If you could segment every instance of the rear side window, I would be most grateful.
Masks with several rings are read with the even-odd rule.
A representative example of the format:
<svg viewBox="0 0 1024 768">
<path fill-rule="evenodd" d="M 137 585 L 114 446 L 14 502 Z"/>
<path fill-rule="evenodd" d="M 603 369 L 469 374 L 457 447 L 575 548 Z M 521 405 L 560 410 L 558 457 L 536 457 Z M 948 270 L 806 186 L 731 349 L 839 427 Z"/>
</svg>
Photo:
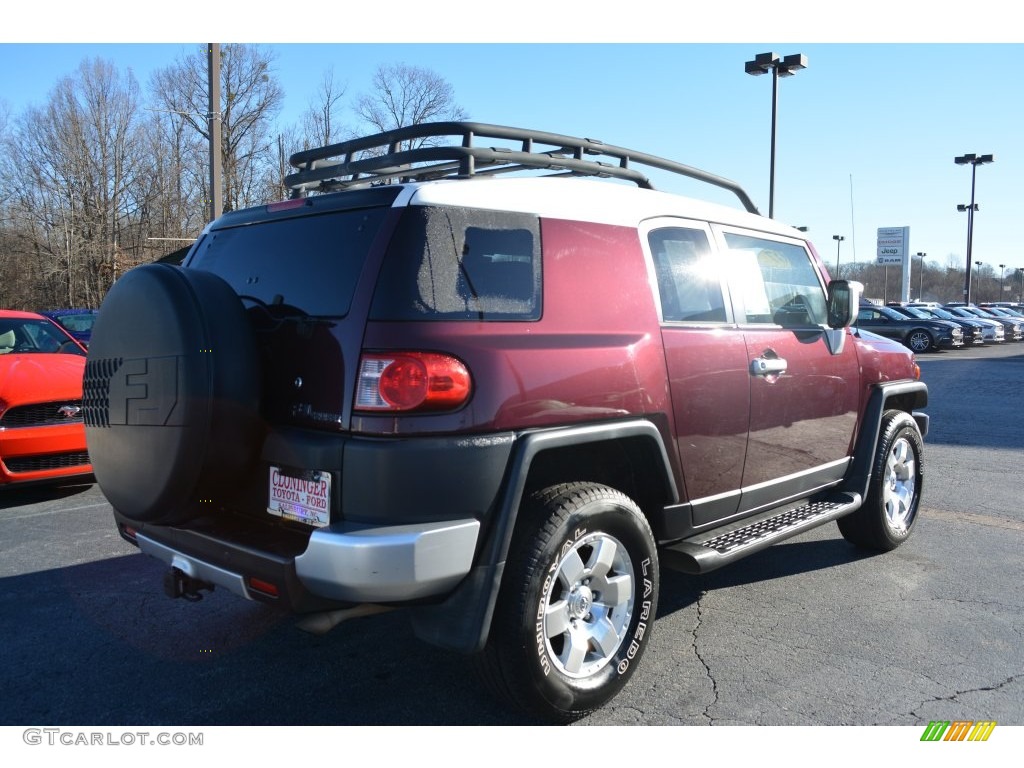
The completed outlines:
<svg viewBox="0 0 1024 768">
<path fill-rule="evenodd" d="M 538 217 L 525 214 L 459 208 L 414 206 L 406 209 L 389 246 L 374 297 L 370 317 L 376 320 L 537 320 L 541 313 L 541 265 Z"/>
<path fill-rule="evenodd" d="M 651 231 L 648 237 L 657 276 L 664 321 L 725 322 L 726 313 L 717 260 L 712 255 L 708 239 L 704 231 L 678 227 L 670 227 Z"/>
<path fill-rule="evenodd" d="M 343 316 L 348 313 L 355 288 L 369 248 L 381 225 L 388 209 L 381 207 L 286 218 L 212 231 L 198 245 L 188 266 L 213 272 L 228 282 L 238 295 L 252 297 L 268 305 L 283 305 L 313 316 Z"/>
</svg>

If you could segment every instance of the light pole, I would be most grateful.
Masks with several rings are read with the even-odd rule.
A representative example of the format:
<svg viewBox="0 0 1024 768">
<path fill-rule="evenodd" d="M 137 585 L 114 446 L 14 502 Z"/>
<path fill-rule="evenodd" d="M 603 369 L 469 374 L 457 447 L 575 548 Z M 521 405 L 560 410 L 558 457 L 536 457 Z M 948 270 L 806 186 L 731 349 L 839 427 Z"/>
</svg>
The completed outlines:
<svg viewBox="0 0 1024 768">
<path fill-rule="evenodd" d="M 998 301 L 1003 301 L 1003 287 L 1004 273 L 1006 265 L 1004 264 L 999 264 L 1000 272 L 1000 279 Z"/>
<path fill-rule="evenodd" d="M 954 163 L 961 165 L 971 164 L 972 168 L 971 201 L 968 206 L 958 206 L 958 210 L 966 210 L 968 214 L 968 229 L 964 295 L 964 303 L 971 304 L 971 274 L 973 227 L 973 213 L 979 209 L 975 202 L 976 170 L 978 165 L 994 162 L 994 155 L 990 154 L 981 155 L 971 154 L 965 154 L 955 158 Z"/>
<path fill-rule="evenodd" d="M 840 251 L 841 243 L 846 237 L 838 235 L 833 235 L 832 237 L 837 243 L 837 256 L 836 277 L 838 280 L 840 269 Z"/>
<path fill-rule="evenodd" d="M 1020 292 L 1018 298 L 1018 302 L 1024 302 L 1024 268 L 1017 267 L 1016 270 L 1019 273 L 1021 282 L 1021 287 Z"/>
<path fill-rule="evenodd" d="M 807 57 L 802 54 L 794 54 L 781 58 L 772 52 L 757 54 L 754 59 L 745 63 L 745 72 L 750 75 L 757 76 L 772 72 L 772 105 L 770 171 L 769 204 L 769 218 L 774 218 L 774 199 L 776 144 L 777 104 L 778 78 L 790 76 L 807 67 Z"/>
<path fill-rule="evenodd" d="M 919 267 L 919 286 L 918 301 L 923 301 L 923 288 L 924 260 L 927 254 L 923 252 L 919 252 L 915 255 L 920 258 Z"/>
<path fill-rule="evenodd" d="M 984 262 L 978 261 L 974 261 L 974 265 L 978 267 L 978 283 L 979 293 L 981 292 L 980 290 L 981 286 L 980 281 L 981 278 L 980 269 Z M 968 301 L 966 302 L 968 305 L 972 302 Z"/>
</svg>

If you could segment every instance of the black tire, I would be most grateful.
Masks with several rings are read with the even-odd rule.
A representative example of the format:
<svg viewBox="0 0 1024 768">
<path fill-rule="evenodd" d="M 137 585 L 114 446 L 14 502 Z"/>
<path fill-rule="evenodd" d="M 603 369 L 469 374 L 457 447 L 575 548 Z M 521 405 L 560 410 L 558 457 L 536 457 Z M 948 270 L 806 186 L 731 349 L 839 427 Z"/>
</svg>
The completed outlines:
<svg viewBox="0 0 1024 768">
<path fill-rule="evenodd" d="M 935 348 L 935 344 L 933 336 L 927 330 L 920 328 L 915 328 L 910 331 L 906 338 L 906 344 L 913 352 L 918 353 L 927 352 Z"/>
<path fill-rule="evenodd" d="M 486 647 L 474 660 L 481 679 L 495 694 L 532 715 L 556 722 L 572 721 L 604 705 L 618 693 L 634 672 L 649 641 L 657 605 L 659 583 L 658 556 L 651 529 L 636 504 L 616 490 L 590 482 L 554 486 L 532 496 L 521 510 Z"/>
<path fill-rule="evenodd" d="M 905 411 L 889 410 L 883 415 L 868 494 L 864 505 L 855 512 L 837 520 L 839 529 L 845 539 L 858 547 L 879 551 L 889 551 L 901 545 L 909 536 L 916 522 L 922 490 L 923 468 L 923 441 L 915 420 Z"/>
<path fill-rule="evenodd" d="M 227 283 L 212 273 L 152 263 L 128 271 L 108 292 L 94 326 L 85 372 L 83 404 L 87 443 L 97 483 L 114 508 L 137 522 L 179 522 L 193 516 L 223 488 L 231 488 L 259 450 L 262 422 L 259 416 L 260 368 L 254 337 L 241 302 Z"/>
</svg>

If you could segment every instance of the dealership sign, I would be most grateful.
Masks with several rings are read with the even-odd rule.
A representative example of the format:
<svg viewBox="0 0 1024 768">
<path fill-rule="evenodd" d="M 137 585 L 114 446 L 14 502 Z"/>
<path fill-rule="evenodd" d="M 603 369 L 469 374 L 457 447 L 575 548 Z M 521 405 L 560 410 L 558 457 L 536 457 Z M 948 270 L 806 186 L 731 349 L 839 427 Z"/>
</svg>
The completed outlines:
<svg viewBox="0 0 1024 768">
<path fill-rule="evenodd" d="M 887 228 L 878 228 L 877 233 L 877 263 L 881 265 L 896 264 L 903 264 L 907 254 L 909 239 L 909 227 L 902 227 L 896 228 L 891 227 Z"/>
</svg>

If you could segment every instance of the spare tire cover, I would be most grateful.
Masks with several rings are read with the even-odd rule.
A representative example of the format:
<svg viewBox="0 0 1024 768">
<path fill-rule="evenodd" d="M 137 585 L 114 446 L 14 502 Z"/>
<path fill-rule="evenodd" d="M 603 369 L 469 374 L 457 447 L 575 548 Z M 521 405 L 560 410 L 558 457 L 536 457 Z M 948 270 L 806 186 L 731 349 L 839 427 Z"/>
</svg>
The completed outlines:
<svg viewBox="0 0 1024 768">
<path fill-rule="evenodd" d="M 84 379 L 83 408 L 88 449 L 97 483 L 114 508 L 127 517 L 142 522 L 177 522 L 194 515 L 219 487 L 229 487 L 257 455 L 262 429 L 259 413 L 259 363 L 253 334 L 240 299 L 226 282 L 210 272 L 151 263 L 129 271 L 109 290 L 94 324 Z"/>
</svg>

